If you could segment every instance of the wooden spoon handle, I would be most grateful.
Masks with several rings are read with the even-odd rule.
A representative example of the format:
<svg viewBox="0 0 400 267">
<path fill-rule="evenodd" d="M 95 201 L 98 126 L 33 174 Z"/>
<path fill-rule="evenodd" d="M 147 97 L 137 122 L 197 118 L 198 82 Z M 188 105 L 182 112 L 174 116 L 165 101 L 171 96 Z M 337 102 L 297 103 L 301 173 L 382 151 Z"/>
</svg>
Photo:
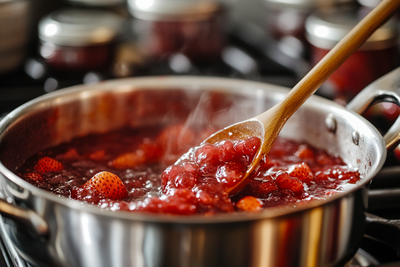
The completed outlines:
<svg viewBox="0 0 400 267">
<path fill-rule="evenodd" d="M 288 118 L 309 98 L 334 71 L 370 37 L 374 31 L 384 24 L 400 5 L 400 0 L 384 0 L 364 18 L 322 59 L 321 59 L 317 65 L 313 67 L 303 79 L 299 81 L 281 102 L 280 110 L 284 113 L 282 117 Z"/>
</svg>

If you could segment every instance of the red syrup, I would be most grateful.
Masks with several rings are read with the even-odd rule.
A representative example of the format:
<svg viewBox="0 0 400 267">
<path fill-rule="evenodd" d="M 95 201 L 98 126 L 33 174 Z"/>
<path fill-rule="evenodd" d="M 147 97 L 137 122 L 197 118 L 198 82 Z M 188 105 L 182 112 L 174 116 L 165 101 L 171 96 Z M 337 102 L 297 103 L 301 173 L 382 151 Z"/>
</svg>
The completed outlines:
<svg viewBox="0 0 400 267">
<path fill-rule="evenodd" d="M 274 144 L 268 156 L 263 157 L 250 182 L 238 193 L 232 197 L 228 196 L 227 190 L 241 180 L 260 145 L 260 139 L 253 137 L 245 140 L 225 141 L 214 144 L 204 144 L 194 147 L 215 130 L 209 129 L 200 132 L 180 124 L 166 127 L 129 128 L 105 134 L 93 135 L 75 139 L 68 143 L 39 152 L 24 163 L 16 173 L 30 183 L 61 196 L 86 202 L 106 209 L 183 215 L 200 214 L 207 215 L 239 211 L 257 211 L 281 205 L 292 205 L 317 199 L 323 199 L 343 190 L 344 185 L 356 183 L 360 178 L 359 171 L 349 167 L 338 157 L 304 143 L 300 143 L 279 137 Z"/>
</svg>

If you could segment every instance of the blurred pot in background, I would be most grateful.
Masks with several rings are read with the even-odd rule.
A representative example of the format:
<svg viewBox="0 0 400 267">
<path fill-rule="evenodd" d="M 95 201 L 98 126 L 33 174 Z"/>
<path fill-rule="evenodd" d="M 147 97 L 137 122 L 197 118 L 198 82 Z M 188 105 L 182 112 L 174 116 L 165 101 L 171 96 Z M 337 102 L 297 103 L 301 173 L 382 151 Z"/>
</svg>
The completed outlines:
<svg viewBox="0 0 400 267">
<path fill-rule="evenodd" d="M 128 4 L 129 10 L 133 17 L 132 27 L 133 33 L 137 39 L 137 43 L 141 52 L 150 58 L 156 59 L 178 53 L 183 54 L 191 60 L 203 61 L 219 57 L 225 43 L 225 28 L 224 8 L 219 2 L 211 1 L 199 1 L 195 0 L 187 1 L 182 0 L 162 1 L 158 0 L 152 1 L 142 1 L 128 0 Z"/>
</svg>

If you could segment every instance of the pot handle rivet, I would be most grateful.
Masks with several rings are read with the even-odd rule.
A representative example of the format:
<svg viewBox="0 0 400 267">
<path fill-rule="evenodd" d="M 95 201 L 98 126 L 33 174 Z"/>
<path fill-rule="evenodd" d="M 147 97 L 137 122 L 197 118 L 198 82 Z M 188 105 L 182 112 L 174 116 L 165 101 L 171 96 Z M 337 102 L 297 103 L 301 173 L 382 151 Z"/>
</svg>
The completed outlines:
<svg viewBox="0 0 400 267">
<path fill-rule="evenodd" d="M 359 142 L 360 136 L 358 131 L 353 131 L 352 134 L 352 140 L 355 145 L 359 145 Z"/>
<path fill-rule="evenodd" d="M 327 128 L 330 132 L 334 133 L 336 132 L 337 124 L 337 123 L 332 113 L 331 113 L 326 116 L 325 123 Z"/>
</svg>

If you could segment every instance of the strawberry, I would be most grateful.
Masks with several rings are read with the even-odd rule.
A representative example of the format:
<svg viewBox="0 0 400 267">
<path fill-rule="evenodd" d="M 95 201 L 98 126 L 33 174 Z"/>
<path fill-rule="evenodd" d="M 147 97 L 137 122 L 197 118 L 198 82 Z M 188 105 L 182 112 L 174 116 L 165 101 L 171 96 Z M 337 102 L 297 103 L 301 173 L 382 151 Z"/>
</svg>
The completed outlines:
<svg viewBox="0 0 400 267">
<path fill-rule="evenodd" d="M 305 162 L 291 166 L 291 167 L 289 170 L 289 174 L 291 177 L 295 177 L 302 181 L 303 182 L 308 183 L 312 181 L 313 179 L 313 174 L 310 168 Z"/>
<path fill-rule="evenodd" d="M 116 169 L 134 168 L 135 167 L 139 165 L 144 163 L 146 160 L 145 156 L 142 152 L 141 150 L 137 150 L 137 151 L 125 153 L 119 156 L 108 163 L 108 165 Z"/>
<path fill-rule="evenodd" d="M 233 186 L 237 184 L 238 182 L 242 180 L 246 171 L 246 167 L 243 162 L 239 161 L 232 161 L 226 163 L 218 168 L 217 172 L 215 176 L 219 182 L 223 183 L 228 186 Z"/>
<path fill-rule="evenodd" d="M 261 144 L 261 140 L 259 138 L 255 137 L 251 137 L 246 139 L 245 139 L 235 143 L 234 148 L 236 152 L 244 157 L 248 162 L 247 161 L 248 165 L 253 158 Z"/>
<path fill-rule="evenodd" d="M 80 156 L 75 148 L 71 148 L 65 152 L 56 156 L 56 159 L 61 160 L 73 160 L 78 158 Z"/>
<path fill-rule="evenodd" d="M 40 173 L 54 172 L 58 172 L 62 170 L 63 170 L 64 167 L 62 163 L 53 158 L 46 156 L 41 158 L 40 158 L 34 167 L 34 171 L 35 170 Z"/>
<path fill-rule="evenodd" d="M 245 188 L 249 194 L 250 194 L 256 197 L 266 197 L 272 192 L 278 190 L 278 188 L 275 182 L 273 181 L 268 181 L 257 179 L 253 179 Z"/>
<path fill-rule="evenodd" d="M 105 159 L 106 155 L 105 150 L 103 149 L 99 150 L 97 150 L 89 154 L 88 157 L 92 160 L 97 161 L 101 161 Z"/>
<path fill-rule="evenodd" d="M 193 173 L 187 172 L 184 171 L 184 172 L 179 173 L 175 178 L 175 187 L 178 188 L 186 188 L 190 189 L 194 187 L 197 183 L 197 178 Z"/>
<path fill-rule="evenodd" d="M 295 152 L 295 156 L 301 159 L 306 160 L 313 160 L 314 158 L 314 151 L 307 145 L 302 144 L 302 145 L 299 146 L 297 151 Z"/>
<path fill-rule="evenodd" d="M 240 159 L 240 155 L 236 152 L 234 148 L 234 143 L 233 145 L 232 141 L 226 140 L 228 141 L 223 141 L 219 143 L 218 144 L 220 156 L 220 161 L 224 162 L 228 162 L 233 160 L 237 160 Z"/>
<path fill-rule="evenodd" d="M 244 211 L 248 211 L 253 212 L 261 210 L 262 206 L 262 205 L 261 201 L 256 198 L 252 196 L 247 196 L 241 199 L 236 203 L 236 207 L 241 210 Z"/>
<path fill-rule="evenodd" d="M 95 175 L 82 186 L 83 189 L 90 190 L 94 195 L 99 196 L 104 196 L 110 199 L 117 200 L 123 199 L 128 196 L 128 192 L 125 186 L 121 180 L 118 176 L 112 173 L 104 171 Z"/>
<path fill-rule="evenodd" d="M 163 149 L 161 145 L 150 140 L 151 139 L 145 138 L 142 143 L 139 145 L 138 150 L 142 151 L 146 159 L 146 162 L 157 162 L 163 155 Z"/>
<path fill-rule="evenodd" d="M 162 154 L 162 149 L 160 145 L 149 141 L 150 140 L 144 140 L 135 151 L 122 154 L 115 159 L 109 162 L 109 166 L 118 169 L 133 168 L 139 165 L 146 163 L 155 162 L 161 158 Z"/>
<path fill-rule="evenodd" d="M 287 189 L 297 194 L 305 192 L 304 191 L 304 186 L 303 184 L 298 178 L 294 177 L 290 177 L 288 173 L 285 172 L 278 175 L 276 179 L 276 183 L 278 186 L 279 187 L 283 189 Z"/>
<path fill-rule="evenodd" d="M 207 143 L 203 145 L 199 147 L 198 147 L 195 153 L 196 162 L 204 174 L 208 174 L 214 172 L 220 163 L 219 156 L 220 148 L 215 145 L 209 144 Z"/>
</svg>

